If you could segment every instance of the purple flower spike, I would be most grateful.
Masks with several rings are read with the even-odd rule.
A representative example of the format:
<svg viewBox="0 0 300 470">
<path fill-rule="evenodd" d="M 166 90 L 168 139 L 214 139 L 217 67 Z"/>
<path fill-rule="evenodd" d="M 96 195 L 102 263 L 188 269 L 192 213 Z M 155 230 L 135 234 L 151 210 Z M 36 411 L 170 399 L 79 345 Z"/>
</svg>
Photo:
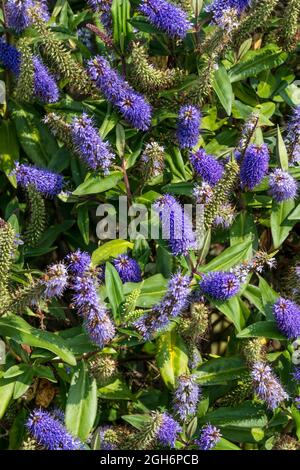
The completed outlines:
<svg viewBox="0 0 300 470">
<path fill-rule="evenodd" d="M 131 258 L 127 254 L 123 254 L 118 256 L 114 261 L 113 259 L 113 264 L 117 271 L 123 283 L 130 282 L 138 282 L 142 281 L 141 272 L 140 266 L 135 259 Z"/>
<path fill-rule="evenodd" d="M 177 386 L 174 395 L 173 403 L 175 413 L 179 416 L 182 421 L 184 421 L 190 416 L 196 413 L 197 406 L 200 396 L 201 391 L 200 387 L 195 380 L 195 376 L 191 375 L 189 376 L 183 375 L 178 378 Z"/>
<path fill-rule="evenodd" d="M 215 271 L 204 275 L 199 285 L 201 290 L 203 294 L 207 295 L 212 298 L 218 300 L 225 301 L 232 297 L 238 293 L 240 289 L 240 283 L 237 277 L 233 273 L 225 272 L 221 272 Z"/>
<path fill-rule="evenodd" d="M 269 151 L 267 145 L 263 144 L 259 146 L 259 145 L 252 144 L 247 147 L 241 166 L 240 175 L 242 189 L 246 188 L 251 190 L 261 182 L 264 177 L 267 173 L 268 169 L 269 157 Z"/>
<path fill-rule="evenodd" d="M 59 101 L 59 90 L 55 81 L 53 77 L 50 73 L 47 67 L 40 61 L 38 57 L 34 56 L 33 58 L 34 72 L 34 93 L 36 97 L 40 99 L 41 102 L 46 103 L 53 103 Z"/>
<path fill-rule="evenodd" d="M 36 191 L 43 195 L 45 197 L 50 199 L 53 198 L 61 192 L 63 187 L 63 177 L 60 175 L 50 170 L 44 169 L 39 168 L 32 165 L 20 164 L 17 161 L 15 168 L 13 172 L 16 176 L 17 184 L 24 188 L 31 186 L 35 187 Z"/>
<path fill-rule="evenodd" d="M 187 255 L 189 250 L 195 248 L 196 244 L 196 239 L 194 234 L 191 220 L 188 214 L 184 210 L 184 209 L 173 196 L 166 194 L 158 199 L 153 206 L 155 211 L 158 213 L 161 221 L 163 238 L 168 240 L 169 247 L 173 255 Z"/>
<path fill-rule="evenodd" d="M 142 0 L 139 9 L 147 18 L 149 22 L 167 34 L 171 37 L 178 37 L 183 39 L 192 25 L 187 18 L 187 14 L 182 9 L 175 5 L 164 0 Z"/>
<path fill-rule="evenodd" d="M 253 364 L 251 371 L 251 374 L 255 391 L 255 392 L 261 400 L 265 402 L 268 407 L 272 410 L 278 407 L 284 400 L 288 399 L 287 393 L 285 392 L 277 378 L 273 373 L 272 368 L 267 364 L 262 362 L 258 362 Z"/>
<path fill-rule="evenodd" d="M 276 202 L 281 202 L 290 199 L 294 199 L 297 194 L 297 183 L 295 179 L 288 173 L 280 169 L 275 169 L 273 173 L 270 174 L 269 178 L 270 190 L 270 194 Z"/>
<path fill-rule="evenodd" d="M 30 0 L 8 0 L 5 5 L 5 7 L 7 22 L 8 27 L 15 31 L 16 33 L 20 33 L 29 26 L 30 26 L 32 22 L 28 14 L 28 9 L 35 7 L 38 12 L 40 17 L 46 21 L 50 20 L 49 19 L 49 13 L 46 1 L 42 0 L 38 1 Z"/>
<path fill-rule="evenodd" d="M 217 427 L 210 424 L 206 424 L 201 430 L 199 439 L 198 439 L 194 442 L 199 446 L 200 450 L 204 450 L 205 451 L 210 450 L 215 447 L 215 446 L 220 440 L 222 436 L 220 431 Z"/>
<path fill-rule="evenodd" d="M 29 432 L 39 444 L 48 450 L 80 450 L 82 446 L 79 440 L 72 437 L 67 431 L 61 422 L 50 414 L 49 412 L 41 410 L 34 410 L 31 414 L 27 421 L 26 426 Z"/>
<path fill-rule="evenodd" d="M 73 119 L 71 126 L 72 139 L 77 151 L 81 158 L 87 165 L 90 169 L 102 171 L 104 175 L 109 174 L 109 170 L 113 160 L 115 157 L 111 151 L 109 143 L 102 140 L 97 130 L 94 125 L 93 120 L 87 116 L 84 112 L 81 117 Z"/>
<path fill-rule="evenodd" d="M 126 120 L 135 128 L 145 131 L 150 127 L 151 121 L 151 107 L 142 95 L 138 93 L 114 70 L 110 66 L 107 60 L 100 56 L 96 56 L 88 62 L 87 71 L 90 77 L 95 83 L 96 87 L 100 89 L 105 98 L 111 102 L 118 110 L 124 118 Z"/>
<path fill-rule="evenodd" d="M 279 330 L 286 336 L 290 339 L 297 338 L 300 334 L 300 308 L 295 302 L 285 299 L 281 297 L 274 303 L 273 308 L 273 313 L 277 323 Z"/>
<path fill-rule="evenodd" d="M 197 107 L 189 105 L 185 105 L 180 108 L 177 126 L 177 139 L 181 148 L 191 148 L 195 146 L 199 140 L 201 119 L 201 115 L 200 111 Z"/>
<path fill-rule="evenodd" d="M 68 276 L 66 266 L 62 263 L 58 263 L 49 267 L 42 282 L 45 288 L 45 295 L 47 298 L 60 297 L 63 293 L 67 286 L 68 280 Z"/>
<path fill-rule="evenodd" d="M 74 252 L 67 255 L 66 257 L 66 261 L 68 269 L 70 270 L 72 274 L 78 276 L 82 276 L 85 271 L 89 266 L 91 263 L 91 259 L 90 255 L 86 252 L 83 252 L 79 249 Z"/>
<path fill-rule="evenodd" d="M 190 161 L 193 167 L 195 172 L 207 183 L 212 186 L 215 186 L 222 177 L 224 169 L 223 165 L 211 155 L 207 154 L 203 148 L 194 153 L 190 155 Z"/>
<path fill-rule="evenodd" d="M 160 444 L 164 446 L 174 448 L 176 440 L 178 435 L 182 430 L 181 426 L 167 413 L 162 413 L 162 421 L 157 433 L 157 438 Z"/>
</svg>

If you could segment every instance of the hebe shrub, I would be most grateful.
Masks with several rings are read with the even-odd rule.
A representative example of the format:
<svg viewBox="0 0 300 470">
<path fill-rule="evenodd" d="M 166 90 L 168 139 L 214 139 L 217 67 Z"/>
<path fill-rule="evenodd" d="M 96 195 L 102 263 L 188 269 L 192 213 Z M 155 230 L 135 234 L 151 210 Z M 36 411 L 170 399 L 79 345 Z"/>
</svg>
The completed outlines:
<svg viewBox="0 0 300 470">
<path fill-rule="evenodd" d="M 6 0 L 1 4 L 0 55 L 0 449 L 71 450 L 92 449 L 149 449 L 298 450 L 300 438 L 300 298 L 299 229 L 300 93 L 297 78 L 299 71 L 299 2 L 294 0 L 225 0 L 201 1 L 171 0 L 91 0 L 86 1 Z"/>
</svg>

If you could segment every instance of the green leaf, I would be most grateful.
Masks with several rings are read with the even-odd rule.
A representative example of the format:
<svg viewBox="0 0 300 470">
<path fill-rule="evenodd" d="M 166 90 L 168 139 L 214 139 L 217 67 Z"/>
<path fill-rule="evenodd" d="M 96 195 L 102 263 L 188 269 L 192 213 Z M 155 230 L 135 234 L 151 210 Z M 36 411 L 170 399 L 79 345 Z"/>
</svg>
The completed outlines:
<svg viewBox="0 0 300 470">
<path fill-rule="evenodd" d="M 252 253 L 252 249 L 250 253 L 250 249 L 252 246 L 252 241 L 245 240 L 247 241 L 240 243 L 225 249 L 222 253 L 213 259 L 207 264 L 201 268 L 201 272 L 205 273 L 212 271 L 226 271 L 237 264 L 250 258 Z"/>
<path fill-rule="evenodd" d="M 228 116 L 230 116 L 234 97 L 231 83 L 226 70 L 222 64 L 219 64 L 219 68 L 215 71 L 213 83 L 213 88 L 217 95 L 220 101 Z"/>
<path fill-rule="evenodd" d="M 94 251 L 92 255 L 92 263 L 96 266 L 106 261 L 110 258 L 114 258 L 121 254 L 126 252 L 128 249 L 132 249 L 134 245 L 133 243 L 126 240 L 116 239 L 117 240 L 112 240 L 105 243 Z"/>
<path fill-rule="evenodd" d="M 300 204 L 298 204 L 288 217 L 288 220 L 292 220 L 299 221 L 300 219 Z"/>
<path fill-rule="evenodd" d="M 242 295 L 253 305 L 262 313 L 265 313 L 264 310 L 262 299 L 259 287 L 249 284 L 243 291 Z"/>
<path fill-rule="evenodd" d="M 219 442 L 218 442 L 214 448 L 214 450 L 232 450 L 236 451 L 237 450 L 241 450 L 239 447 L 222 437 Z"/>
<path fill-rule="evenodd" d="M 241 428 L 246 427 L 250 428 L 257 427 L 262 427 L 266 425 L 268 421 L 265 412 L 265 408 L 262 406 L 254 404 L 248 401 L 246 401 L 241 405 L 237 407 L 222 407 L 218 409 L 208 413 L 205 417 L 201 418 L 201 421 L 211 422 L 213 424 L 222 426 L 226 426 L 233 425 Z"/>
<path fill-rule="evenodd" d="M 116 129 L 116 147 L 120 158 L 123 158 L 125 151 L 126 140 L 125 135 L 124 127 L 120 124 L 117 124 Z"/>
<path fill-rule="evenodd" d="M 133 394 L 131 392 L 128 387 L 121 379 L 117 378 L 111 383 L 105 386 L 98 389 L 98 395 L 101 399 L 114 400 L 133 400 L 134 398 Z"/>
<path fill-rule="evenodd" d="M 20 375 L 16 378 L 14 390 L 13 397 L 16 400 L 20 398 L 29 388 L 32 382 L 33 377 L 34 373 L 31 367 L 27 365 L 26 369 L 22 375 Z"/>
<path fill-rule="evenodd" d="M 107 293 L 112 310 L 114 318 L 117 322 L 120 320 L 119 315 L 119 308 L 121 304 L 125 299 L 123 292 L 123 287 L 122 282 L 118 273 L 114 266 L 111 263 L 107 262 L 105 268 L 105 284 Z"/>
<path fill-rule="evenodd" d="M 168 388 L 173 388 L 176 382 L 176 378 L 182 374 L 186 373 L 188 365 L 188 358 L 186 346 L 182 339 L 178 334 L 174 328 L 172 331 L 167 332 L 158 338 L 156 361 L 162 378 Z"/>
<path fill-rule="evenodd" d="M 129 34 L 133 28 L 129 22 L 130 18 L 130 4 L 129 0 L 113 0 L 111 8 L 111 11 L 113 23 L 113 38 L 115 45 L 119 47 L 123 54 L 128 44 Z"/>
<path fill-rule="evenodd" d="M 72 377 L 66 406 L 66 410 L 65 421 L 67 429 L 74 435 L 78 437 L 83 441 L 87 439 L 95 421 L 97 410 L 97 389 L 95 380 L 90 378 L 86 365 L 83 360 L 78 366 Z"/>
<path fill-rule="evenodd" d="M 41 117 L 31 109 L 27 110 L 26 106 L 21 106 L 14 102 L 12 105 L 13 112 L 12 113 L 12 118 L 15 124 L 18 140 L 25 153 L 34 164 L 45 167 L 53 155 L 57 152 L 59 148 L 56 141 L 45 126 L 41 124 Z"/>
<path fill-rule="evenodd" d="M 143 414 L 132 414 L 130 415 L 124 415 L 123 414 L 122 419 L 130 424 L 134 427 L 139 430 L 141 430 L 145 425 L 146 424 L 151 421 L 151 416 Z"/>
<path fill-rule="evenodd" d="M 9 337 L 20 344 L 26 344 L 30 346 L 39 347 L 50 351 L 62 359 L 62 360 L 71 365 L 76 365 L 76 360 L 74 356 L 67 347 L 63 339 L 52 333 L 44 331 L 34 328 L 23 319 L 13 314 L 0 318 L 0 335 Z"/>
<path fill-rule="evenodd" d="M 89 243 L 89 215 L 88 208 L 86 205 L 82 205 L 77 208 L 77 224 L 82 236 L 85 243 L 87 246 Z"/>
<path fill-rule="evenodd" d="M 277 147 L 276 147 L 278 162 L 279 160 L 282 170 L 287 171 L 289 167 L 288 156 L 287 150 L 281 134 L 280 128 L 281 127 L 277 126 Z"/>
<path fill-rule="evenodd" d="M 234 357 L 229 357 L 214 359 L 208 361 L 199 367 L 195 373 L 197 376 L 197 383 L 204 385 L 217 385 L 224 384 L 230 381 L 237 379 L 246 372 L 246 365 L 244 361 L 241 357 L 237 356 L 232 356 Z"/>
<path fill-rule="evenodd" d="M 160 31 L 154 26 L 153 26 L 148 22 L 144 16 L 136 16 L 130 20 L 130 24 L 135 28 L 136 28 L 140 31 L 148 33 L 157 33 Z"/>
<path fill-rule="evenodd" d="M 7 379 L 0 378 L 0 419 L 2 419 L 8 406 L 13 395 L 14 385 L 15 385 L 13 380 L 12 382 L 11 379 L 7 380 Z"/>
<path fill-rule="evenodd" d="M 9 450 L 19 450 L 23 442 L 26 430 L 25 427 L 25 422 L 27 415 L 27 410 L 23 407 L 18 413 L 15 418 L 9 433 Z"/>
<path fill-rule="evenodd" d="M 166 291 L 168 280 L 164 278 L 161 274 L 157 274 L 146 279 L 140 283 L 128 283 L 124 284 L 124 293 L 125 295 L 129 294 L 132 290 L 137 288 L 141 289 L 140 297 L 137 299 L 136 306 L 140 307 L 147 308 L 151 307 L 160 301 Z"/>
<path fill-rule="evenodd" d="M 251 241 L 253 246 L 249 246 L 249 252 L 248 256 L 252 256 L 252 247 L 255 251 L 258 247 L 258 238 L 256 226 L 253 215 L 249 212 L 243 211 L 236 217 L 230 231 L 230 244 L 231 246 L 242 243 L 246 241 Z"/>
<path fill-rule="evenodd" d="M 262 71 L 277 67 L 283 63 L 287 59 L 288 54 L 280 51 L 278 47 L 273 45 L 269 45 L 259 50 L 249 51 L 238 64 L 231 68 L 229 72 L 229 77 L 232 83 L 235 82 L 246 79 L 246 78 L 255 76 Z"/>
<path fill-rule="evenodd" d="M 276 321 L 266 320 L 268 321 L 263 321 L 255 323 L 250 325 L 239 333 L 238 332 L 237 337 L 241 338 L 254 337 L 264 337 L 273 339 L 283 340 L 287 338 L 281 334 L 278 329 Z"/>
<path fill-rule="evenodd" d="M 288 236 L 296 222 L 288 219 L 289 214 L 294 210 L 295 204 L 294 200 L 287 200 L 283 202 L 279 203 L 273 200 L 272 207 L 271 217 L 270 221 L 271 225 L 271 230 L 274 248 L 276 249 L 280 247 L 283 242 Z"/>
<path fill-rule="evenodd" d="M 122 178 L 122 172 L 118 171 L 110 172 L 110 175 L 103 177 L 99 176 L 91 175 L 81 184 L 77 187 L 73 193 L 74 195 L 81 196 L 92 194 L 96 194 L 104 192 L 116 186 Z"/>
<path fill-rule="evenodd" d="M 15 185 L 15 178 L 10 176 L 9 175 L 14 167 L 14 162 L 19 159 L 19 151 L 18 140 L 16 134 L 15 128 L 13 122 L 9 120 L 2 120 L 0 127 L 0 168 L 4 171 L 11 182 Z"/>
<path fill-rule="evenodd" d="M 261 295 L 262 302 L 264 309 L 264 315 L 265 313 L 267 319 L 269 320 L 273 320 L 274 319 L 272 311 L 273 307 L 273 305 L 277 300 L 279 298 L 279 294 L 273 290 L 271 286 L 269 286 L 269 285 L 265 279 L 260 276 L 258 276 L 259 280 L 259 288 Z"/>
<path fill-rule="evenodd" d="M 249 311 L 243 302 L 236 296 L 235 296 L 225 302 L 211 300 L 211 303 L 215 306 L 233 323 L 237 331 L 241 331 L 244 327 L 247 319 L 249 315 Z"/>
<path fill-rule="evenodd" d="M 182 155 L 180 151 L 177 147 L 173 147 L 171 148 L 170 148 L 168 153 L 165 153 L 165 159 L 172 172 L 173 175 L 178 179 L 182 181 L 186 181 L 186 173 L 183 160 Z"/>
</svg>

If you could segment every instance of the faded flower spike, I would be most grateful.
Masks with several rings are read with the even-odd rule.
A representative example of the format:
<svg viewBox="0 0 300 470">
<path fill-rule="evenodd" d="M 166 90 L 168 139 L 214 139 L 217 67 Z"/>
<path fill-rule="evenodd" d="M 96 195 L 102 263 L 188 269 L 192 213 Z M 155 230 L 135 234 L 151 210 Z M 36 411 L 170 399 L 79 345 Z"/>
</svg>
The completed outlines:
<svg viewBox="0 0 300 470">
<path fill-rule="evenodd" d="M 101 450 L 116 450 L 117 448 L 118 438 L 116 433 L 113 429 L 112 426 L 103 426 L 99 428 L 99 430 L 100 446 Z"/>
<path fill-rule="evenodd" d="M 123 283 L 130 282 L 139 282 L 142 280 L 140 267 L 136 260 L 132 258 L 125 254 L 120 254 L 114 261 L 113 259 L 113 264 L 117 271 Z"/>
<path fill-rule="evenodd" d="M 161 221 L 163 237 L 168 240 L 169 247 L 173 255 L 186 255 L 190 249 L 195 248 L 196 240 L 193 231 L 192 223 L 189 215 L 185 213 L 184 209 L 180 204 L 173 196 L 166 194 L 158 199 L 153 205 L 154 209 L 159 215 Z"/>
<path fill-rule="evenodd" d="M 175 5 L 164 0 L 142 0 L 142 1 L 139 7 L 140 12 L 146 16 L 150 23 L 163 31 L 171 37 L 178 37 L 183 39 L 192 25 L 188 20 L 187 15 L 182 9 Z"/>
<path fill-rule="evenodd" d="M 87 72 L 96 85 L 103 94 L 107 100 L 111 101 L 125 119 L 135 128 L 145 131 L 150 127 L 151 119 L 151 108 L 149 104 L 142 95 L 138 93 L 114 70 L 110 66 L 107 60 L 100 56 L 96 56 L 88 62 Z"/>
<path fill-rule="evenodd" d="M 27 421 L 26 426 L 29 432 L 39 444 L 48 450 L 81 450 L 82 445 L 80 441 L 71 436 L 61 422 L 49 413 L 49 412 L 41 410 L 34 410 L 31 414 Z"/>
<path fill-rule="evenodd" d="M 225 301 L 232 297 L 238 293 L 240 289 L 240 283 L 237 277 L 233 273 L 227 272 L 220 272 L 216 271 L 205 274 L 200 282 L 200 288 L 203 294 L 217 300 Z"/>
<path fill-rule="evenodd" d="M 73 297 L 73 302 L 79 313 L 83 318 L 83 325 L 89 336 L 92 342 L 96 344 L 99 348 L 103 348 L 115 335 L 115 328 L 108 314 L 106 307 L 100 301 L 97 290 L 98 285 L 97 272 L 91 268 L 86 270 L 80 275 L 79 272 L 81 271 L 82 265 L 76 265 L 71 259 L 71 269 L 79 271 L 77 276 L 74 276 L 72 284 L 72 288 L 75 293 Z M 82 259 L 79 261 L 85 263 Z"/>
<path fill-rule="evenodd" d="M 251 0 L 214 0 L 206 7 L 206 11 L 213 14 L 213 19 L 216 24 L 220 26 L 223 17 L 226 12 L 234 10 L 237 15 L 241 15 L 246 9 L 250 4 Z"/>
<path fill-rule="evenodd" d="M 196 185 L 193 190 L 193 195 L 196 200 L 196 203 L 205 205 L 210 202 L 212 201 L 213 195 L 213 190 L 211 186 L 207 183 L 203 181 L 201 185 Z"/>
<path fill-rule="evenodd" d="M 66 267 L 63 263 L 58 263 L 49 267 L 41 283 L 44 285 L 44 293 L 45 297 L 49 298 L 56 297 L 60 297 L 63 293 L 67 286 L 68 280 L 68 275 Z"/>
<path fill-rule="evenodd" d="M 224 169 L 223 165 L 211 155 L 207 154 L 204 149 L 199 149 L 198 151 L 190 155 L 190 161 L 197 175 L 201 177 L 203 181 L 207 183 L 213 187 L 219 182 L 223 175 Z"/>
<path fill-rule="evenodd" d="M 203 426 L 200 433 L 200 436 L 195 442 L 198 446 L 200 449 L 205 451 L 210 450 L 215 447 L 215 446 L 220 440 L 222 436 L 220 431 L 217 427 L 210 424 L 206 424 L 208 425 Z"/>
<path fill-rule="evenodd" d="M 146 341 L 149 340 L 155 333 L 163 330 L 169 323 L 172 317 L 174 318 L 180 315 L 180 314 L 187 305 L 190 292 L 190 279 L 188 276 L 184 276 L 180 273 L 173 275 L 169 282 L 167 291 L 164 297 L 158 304 L 154 306 L 150 312 L 145 314 L 136 321 L 134 325 Z"/>
<path fill-rule="evenodd" d="M 106 307 L 100 304 L 95 308 L 83 309 L 83 313 L 84 319 L 83 325 L 89 336 L 92 342 L 100 348 L 102 348 L 108 343 L 112 340 L 115 335 L 115 328 L 111 320 L 108 315 Z"/>
<path fill-rule="evenodd" d="M 269 158 L 269 151 L 267 145 L 264 144 L 260 145 L 250 144 L 247 148 L 243 159 L 241 163 L 240 175 L 241 185 L 243 189 L 247 189 L 251 190 L 255 188 L 262 180 L 266 174 L 268 170 Z"/>
<path fill-rule="evenodd" d="M 5 5 L 5 9 L 7 22 L 7 26 L 19 34 L 21 32 L 33 23 L 28 13 L 28 9 L 34 8 L 41 19 L 45 21 L 49 21 L 49 13 L 47 5 L 46 0 L 41 0 L 37 1 L 33 0 L 8 0 Z"/>
<path fill-rule="evenodd" d="M 165 166 L 164 157 L 165 148 L 161 146 L 156 142 L 154 141 L 147 144 L 141 157 L 140 162 L 140 168 L 139 168 L 144 180 L 148 180 L 148 178 L 154 178 L 158 176 L 163 174 Z"/>
<path fill-rule="evenodd" d="M 175 392 L 174 391 L 173 406 L 174 410 L 181 420 L 181 421 L 185 421 L 188 417 L 196 413 L 197 406 L 200 396 L 201 391 L 200 387 L 195 380 L 195 376 L 191 375 L 189 376 L 183 375 L 178 378 L 177 386 Z"/>
<path fill-rule="evenodd" d="M 36 167 L 32 165 L 20 164 L 17 162 L 13 173 L 16 177 L 17 181 L 17 184 L 26 189 L 28 186 L 32 186 L 41 194 L 45 197 L 50 199 L 54 197 L 59 194 L 62 190 L 63 186 L 63 177 L 60 175 L 52 171 L 47 169 L 43 169 Z"/>
<path fill-rule="evenodd" d="M 185 105 L 180 108 L 178 120 L 177 125 L 177 139 L 181 148 L 191 148 L 195 146 L 199 140 L 201 120 L 201 114 L 200 110 L 196 107 L 191 105 Z"/>
<path fill-rule="evenodd" d="M 99 12 L 97 11 L 104 12 L 109 12 L 111 9 L 112 4 L 112 0 L 87 0 L 87 3 L 90 8 L 95 12 Z"/>
<path fill-rule="evenodd" d="M 251 370 L 251 374 L 253 382 L 255 392 L 261 400 L 265 402 L 268 408 L 272 410 L 278 407 L 284 400 L 288 399 L 288 394 L 285 392 L 277 378 L 273 373 L 271 367 L 267 364 L 263 362 L 257 362 L 253 364 Z"/>
<path fill-rule="evenodd" d="M 297 338 L 300 334 L 300 307 L 296 303 L 281 297 L 274 303 L 273 308 L 273 313 L 279 329 L 282 333 L 290 339 Z"/>
<path fill-rule="evenodd" d="M 224 229 L 228 229 L 232 224 L 234 220 L 235 215 L 235 211 L 234 207 L 230 204 L 228 203 L 224 203 L 220 208 L 218 213 L 215 217 L 213 221 L 213 226 Z"/>
<path fill-rule="evenodd" d="M 93 120 L 84 112 L 81 117 L 75 117 L 72 122 L 70 127 L 74 146 L 78 154 L 91 170 L 100 170 L 105 175 L 109 174 L 109 170 L 113 160 L 115 157 L 111 151 L 109 143 L 102 140 L 97 130 L 94 125 Z"/>
<path fill-rule="evenodd" d="M 300 161 L 300 105 L 295 107 L 291 116 L 287 124 L 287 133 L 285 141 L 287 148 L 288 152 L 289 160 L 294 163 Z"/>
<path fill-rule="evenodd" d="M 270 194 L 276 202 L 281 202 L 290 199 L 294 199 L 297 194 L 297 183 L 295 179 L 288 173 L 278 168 L 274 170 L 274 172 L 270 174 L 269 178 L 270 190 Z"/>
</svg>

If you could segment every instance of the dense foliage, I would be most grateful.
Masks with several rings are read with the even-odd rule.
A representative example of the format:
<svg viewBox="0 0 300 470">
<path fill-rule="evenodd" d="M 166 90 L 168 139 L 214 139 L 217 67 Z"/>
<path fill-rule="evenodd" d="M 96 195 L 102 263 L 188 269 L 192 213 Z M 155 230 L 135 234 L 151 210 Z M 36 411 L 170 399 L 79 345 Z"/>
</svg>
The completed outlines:
<svg viewBox="0 0 300 470">
<path fill-rule="evenodd" d="M 300 247 L 298 182 L 300 178 L 300 117 L 298 0 L 108 0 L 50 0 L 3 0 L 0 12 L 0 449 L 224 449 L 298 449 L 300 441 Z M 131 224 L 138 215 L 135 208 L 146 208 L 135 227 Z M 149 229 L 161 227 L 156 238 Z M 184 204 L 192 205 L 191 213 L 184 211 Z"/>
</svg>

